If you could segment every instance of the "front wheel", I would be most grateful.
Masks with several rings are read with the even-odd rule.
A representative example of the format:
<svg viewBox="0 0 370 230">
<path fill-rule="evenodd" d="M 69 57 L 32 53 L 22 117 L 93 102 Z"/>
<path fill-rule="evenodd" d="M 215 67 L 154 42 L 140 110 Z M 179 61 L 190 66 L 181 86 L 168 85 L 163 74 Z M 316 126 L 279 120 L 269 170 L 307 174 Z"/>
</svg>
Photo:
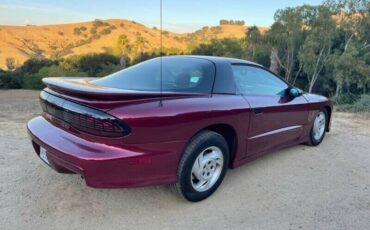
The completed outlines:
<svg viewBox="0 0 370 230">
<path fill-rule="evenodd" d="M 177 175 L 177 182 L 174 186 L 176 190 L 181 196 L 190 201 L 195 202 L 205 199 L 211 195 L 218 187 L 221 183 L 227 170 L 229 161 L 229 150 L 228 145 L 224 137 L 217 133 L 212 131 L 203 131 L 195 136 L 186 147 L 179 164 Z"/>
<path fill-rule="evenodd" d="M 324 138 L 326 130 L 328 119 L 328 117 L 326 109 L 321 109 L 316 115 L 312 126 L 309 139 L 309 143 L 308 144 L 312 146 L 316 146 L 320 144 Z"/>
</svg>

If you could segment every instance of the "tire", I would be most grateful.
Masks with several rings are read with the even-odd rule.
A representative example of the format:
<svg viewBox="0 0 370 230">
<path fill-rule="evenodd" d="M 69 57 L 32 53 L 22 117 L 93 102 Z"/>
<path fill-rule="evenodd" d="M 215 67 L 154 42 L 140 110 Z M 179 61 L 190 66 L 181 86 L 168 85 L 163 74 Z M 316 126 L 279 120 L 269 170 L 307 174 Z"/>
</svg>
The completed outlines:
<svg viewBox="0 0 370 230">
<path fill-rule="evenodd" d="M 179 195 L 189 201 L 196 202 L 203 200 L 213 194 L 221 183 L 227 171 L 229 163 L 229 148 L 227 143 L 223 136 L 215 132 L 206 130 L 199 133 L 192 138 L 185 148 L 178 167 L 177 176 L 177 182 L 171 186 Z"/>
<path fill-rule="evenodd" d="M 328 114 L 326 109 L 322 108 L 317 113 L 313 122 L 309 137 L 308 145 L 312 146 L 316 146 L 320 144 L 323 140 L 325 136 L 327 124 L 328 122 Z M 324 119 L 321 123 L 320 121 L 320 125 L 318 127 L 315 123 L 319 121 L 319 119 Z"/>
</svg>

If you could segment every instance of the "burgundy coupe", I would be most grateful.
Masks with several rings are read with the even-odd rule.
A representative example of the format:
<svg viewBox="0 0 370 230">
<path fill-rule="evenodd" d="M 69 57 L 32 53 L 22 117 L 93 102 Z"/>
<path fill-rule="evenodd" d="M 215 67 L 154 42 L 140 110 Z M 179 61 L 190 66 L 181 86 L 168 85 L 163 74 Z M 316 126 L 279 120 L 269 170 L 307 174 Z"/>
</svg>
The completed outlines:
<svg viewBox="0 0 370 230">
<path fill-rule="evenodd" d="M 234 168 L 242 165 L 273 150 L 297 144 L 304 143 L 315 146 L 321 143 L 330 126 L 332 104 L 328 99 L 322 96 L 306 93 L 292 86 L 259 64 L 237 59 L 201 56 L 170 56 L 149 60 L 102 78 L 46 78 L 42 81 L 48 86 L 39 94 L 43 111 L 42 115 L 29 121 L 28 129 L 35 151 L 44 162 L 57 171 L 63 173 L 78 173 L 84 177 L 88 186 L 102 188 L 130 187 L 157 184 L 171 184 L 179 194 L 189 201 L 200 201 L 211 195 L 221 183 L 228 168 Z"/>
</svg>

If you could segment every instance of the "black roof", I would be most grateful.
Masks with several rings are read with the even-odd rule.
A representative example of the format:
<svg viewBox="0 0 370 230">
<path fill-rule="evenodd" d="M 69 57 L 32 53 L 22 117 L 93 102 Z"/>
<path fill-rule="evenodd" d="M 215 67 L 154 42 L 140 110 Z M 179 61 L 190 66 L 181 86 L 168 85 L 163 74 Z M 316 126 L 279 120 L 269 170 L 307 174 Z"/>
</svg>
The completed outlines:
<svg viewBox="0 0 370 230">
<path fill-rule="evenodd" d="M 212 56 L 196 55 L 175 55 L 173 56 L 165 56 L 168 57 L 185 57 L 200 58 L 215 62 L 224 61 L 228 62 L 231 64 L 247 64 L 252 65 L 261 66 L 261 65 L 254 62 L 249 61 L 241 59 L 225 57 Z"/>
</svg>

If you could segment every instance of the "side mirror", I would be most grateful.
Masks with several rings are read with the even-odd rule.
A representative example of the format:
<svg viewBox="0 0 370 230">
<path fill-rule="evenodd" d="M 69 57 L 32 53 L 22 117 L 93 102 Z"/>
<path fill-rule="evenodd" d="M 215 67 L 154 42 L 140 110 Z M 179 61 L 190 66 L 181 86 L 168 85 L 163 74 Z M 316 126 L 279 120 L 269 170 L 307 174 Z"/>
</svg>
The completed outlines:
<svg viewBox="0 0 370 230">
<path fill-rule="evenodd" d="M 290 96 L 294 98 L 299 96 L 302 95 L 302 91 L 299 89 L 295 87 L 290 87 L 288 90 L 289 97 Z"/>
</svg>

